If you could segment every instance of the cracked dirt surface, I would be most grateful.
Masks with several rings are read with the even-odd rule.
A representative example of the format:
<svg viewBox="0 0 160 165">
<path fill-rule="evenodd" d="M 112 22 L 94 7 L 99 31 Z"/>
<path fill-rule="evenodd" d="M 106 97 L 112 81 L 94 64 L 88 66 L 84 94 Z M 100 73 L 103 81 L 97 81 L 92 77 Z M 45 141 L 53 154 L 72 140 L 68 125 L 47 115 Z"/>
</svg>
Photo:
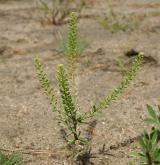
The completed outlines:
<svg viewBox="0 0 160 165">
<path fill-rule="evenodd" d="M 160 4 L 159 0 L 145 1 L 147 0 L 113 0 L 101 0 L 98 4 L 90 6 L 84 9 L 83 13 L 92 15 L 88 18 L 80 18 L 78 25 L 80 35 L 90 44 L 81 56 L 77 65 L 79 74 L 77 78 L 78 84 L 78 102 L 83 111 L 87 111 L 92 103 L 102 98 L 112 89 L 118 85 L 123 76 L 116 62 L 116 58 L 130 59 L 124 55 L 126 50 L 133 49 L 144 52 L 146 59 L 135 80 L 124 94 L 115 102 L 111 106 L 96 117 L 98 122 L 94 130 L 92 145 L 92 152 L 96 154 L 96 158 L 91 159 L 92 163 L 98 165 L 126 165 L 130 159 L 129 153 L 137 148 L 136 140 L 131 140 L 141 134 L 146 127 L 143 120 L 147 115 L 145 104 L 151 104 L 155 109 L 160 102 L 160 18 Z M 55 79 L 56 65 L 60 63 L 65 63 L 65 59 L 60 49 L 59 42 L 58 32 L 65 34 L 68 26 L 65 24 L 61 26 L 52 26 L 54 25 L 41 26 L 36 10 L 35 1 L 13 0 L 8 0 L 4 1 L 0 1 L 0 100 L 0 148 L 11 149 L 18 149 L 53 150 L 57 156 L 49 158 L 45 155 L 25 155 L 24 158 L 27 165 L 44 165 L 53 164 L 55 165 L 66 164 L 65 156 L 63 159 L 63 141 L 60 137 L 59 128 L 56 121 L 56 115 L 52 113 L 46 97 L 41 92 L 38 79 L 34 69 L 33 60 L 36 56 L 40 57 L 43 62 L 46 71 L 53 85 L 57 88 Z M 141 20 L 140 25 L 132 31 L 112 33 L 102 27 L 98 22 L 97 14 L 101 17 L 107 13 L 108 4 L 112 5 L 115 11 L 124 14 L 135 14 L 137 19 Z M 106 150 L 104 154 L 98 152 L 105 143 Z"/>
</svg>

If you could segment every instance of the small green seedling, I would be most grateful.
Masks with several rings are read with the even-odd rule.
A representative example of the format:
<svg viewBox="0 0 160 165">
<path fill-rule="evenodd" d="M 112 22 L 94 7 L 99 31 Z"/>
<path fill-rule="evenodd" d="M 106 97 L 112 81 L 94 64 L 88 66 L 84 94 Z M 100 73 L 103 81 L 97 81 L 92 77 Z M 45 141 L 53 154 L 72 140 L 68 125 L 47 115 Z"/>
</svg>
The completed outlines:
<svg viewBox="0 0 160 165">
<path fill-rule="evenodd" d="M 154 164 L 152 165 L 160 164 L 160 148 L 158 142 L 158 134 L 156 130 L 153 131 L 149 134 L 145 131 L 143 135 L 139 140 L 139 144 L 141 149 L 141 152 L 134 152 L 133 151 L 132 156 L 134 156 L 139 159 L 139 163 L 142 165 L 150 165 Z"/>
<path fill-rule="evenodd" d="M 156 129 L 160 131 L 160 115 L 156 113 L 150 105 L 147 105 L 147 110 L 150 115 L 150 118 L 145 119 L 145 122 L 150 125 L 154 125 Z M 158 107 L 159 113 L 160 113 L 160 105 L 158 105 Z"/>
<path fill-rule="evenodd" d="M 145 119 L 145 121 L 147 124 L 151 124 L 155 127 L 152 127 L 152 129 L 150 133 L 147 133 L 145 130 L 144 133 L 139 139 L 139 143 L 141 151 L 139 152 L 132 152 L 132 154 L 131 155 L 137 158 L 139 163 L 139 165 L 159 165 L 160 163 L 160 153 L 159 136 L 159 118 L 158 116 L 150 105 L 147 105 L 147 110 L 150 116 L 150 118 Z M 158 108 L 160 112 L 160 104 L 158 107 Z"/>
<path fill-rule="evenodd" d="M 0 153 L 0 165 L 23 165 L 23 163 L 22 158 L 18 155 L 14 153 L 12 154 L 5 154 L 1 152 Z"/>
<path fill-rule="evenodd" d="M 100 25 L 111 32 L 112 33 L 116 33 L 120 31 L 124 31 L 123 32 L 127 31 L 131 31 L 138 26 L 139 22 L 135 22 L 131 16 L 122 15 L 122 14 L 115 12 L 111 6 L 109 6 L 109 11 L 108 15 L 105 16 L 99 19 L 99 21 Z"/>
</svg>

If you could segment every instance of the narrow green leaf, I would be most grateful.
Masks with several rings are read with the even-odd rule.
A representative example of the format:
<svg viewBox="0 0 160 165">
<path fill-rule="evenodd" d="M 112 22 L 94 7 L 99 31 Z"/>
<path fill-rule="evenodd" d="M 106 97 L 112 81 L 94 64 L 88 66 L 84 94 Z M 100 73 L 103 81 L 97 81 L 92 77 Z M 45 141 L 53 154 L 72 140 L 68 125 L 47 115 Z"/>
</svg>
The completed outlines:
<svg viewBox="0 0 160 165">
<path fill-rule="evenodd" d="M 145 122 L 149 125 L 155 124 L 156 123 L 155 120 L 154 120 L 150 118 L 147 118 L 143 121 Z"/>
<path fill-rule="evenodd" d="M 40 2 L 43 6 L 45 10 L 49 11 L 50 9 L 47 4 L 47 3 L 41 0 L 40 1 Z"/>
<path fill-rule="evenodd" d="M 147 104 L 147 108 L 148 112 L 151 116 L 153 119 L 157 120 L 157 116 L 155 112 L 151 106 Z"/>
<path fill-rule="evenodd" d="M 141 164 L 139 165 L 147 165 L 147 160 L 145 156 L 141 156 L 140 158 L 140 162 Z"/>
<path fill-rule="evenodd" d="M 152 144 L 156 143 L 158 135 L 157 134 L 157 130 L 155 130 L 152 137 L 151 138 Z"/>
<path fill-rule="evenodd" d="M 143 138 L 140 138 L 139 141 L 139 143 L 141 147 L 144 151 L 146 150 L 146 146 L 143 140 Z"/>
<path fill-rule="evenodd" d="M 160 129 L 160 121 L 158 119 L 156 123 L 156 124 L 158 128 L 156 129 Z"/>
<path fill-rule="evenodd" d="M 130 156 L 135 157 L 136 157 L 136 158 L 140 156 L 140 153 L 136 151 L 132 151 L 134 152 L 131 152 Z"/>
<path fill-rule="evenodd" d="M 155 157 L 156 155 L 155 159 L 156 163 L 158 161 L 160 164 L 160 149 L 159 149 L 156 154 Z"/>
</svg>

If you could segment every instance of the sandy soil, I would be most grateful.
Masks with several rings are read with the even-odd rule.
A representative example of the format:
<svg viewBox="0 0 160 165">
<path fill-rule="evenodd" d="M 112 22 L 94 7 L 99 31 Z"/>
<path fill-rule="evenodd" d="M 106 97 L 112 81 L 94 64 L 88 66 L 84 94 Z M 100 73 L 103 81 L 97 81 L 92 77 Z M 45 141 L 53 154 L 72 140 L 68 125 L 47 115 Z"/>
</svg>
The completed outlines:
<svg viewBox="0 0 160 165">
<path fill-rule="evenodd" d="M 146 127 L 143 120 L 147 115 L 145 104 L 151 104 L 155 109 L 160 101 L 160 29 L 160 4 L 159 0 L 152 0 L 148 1 L 144 0 L 103 0 L 96 5 L 90 6 L 84 9 L 83 13 L 91 14 L 89 18 L 81 18 L 78 23 L 79 33 L 89 45 L 80 58 L 78 64 L 78 69 L 79 73 L 78 80 L 79 97 L 78 102 L 83 111 L 87 110 L 92 103 L 102 98 L 112 89 L 118 85 L 123 76 L 119 67 L 117 66 L 116 59 L 120 57 L 129 60 L 125 56 L 126 50 L 133 49 L 144 52 L 146 57 L 145 62 L 133 83 L 122 97 L 96 117 L 97 124 L 94 130 L 92 145 L 92 153 L 96 153 L 96 157 L 91 159 L 91 162 L 96 165 L 126 165 L 130 159 L 129 153 L 137 148 L 137 142 L 133 139 L 140 135 Z M 48 25 L 44 26 L 40 25 L 39 17 L 36 11 L 35 1 L 13 0 L 0 0 L 0 97 L 0 148 L 12 150 L 18 149 L 29 150 L 51 150 L 55 152 L 55 156 L 50 158 L 46 154 L 38 155 L 24 155 L 24 159 L 27 165 L 66 165 L 67 161 L 63 155 L 63 140 L 61 138 L 55 115 L 51 110 L 47 100 L 40 89 L 39 81 L 34 69 L 33 60 L 36 56 L 40 57 L 44 64 L 47 73 L 52 83 L 56 87 L 55 72 L 57 63 L 65 63 L 65 59 L 60 49 L 58 32 L 65 34 L 67 28 L 66 24 L 59 26 Z M 103 17 L 108 11 L 108 4 L 112 5 L 115 11 L 124 14 L 135 14 L 140 21 L 140 25 L 132 31 L 112 33 L 102 27 L 95 16 Z M 105 143 L 106 150 L 102 155 L 99 151 Z"/>
</svg>

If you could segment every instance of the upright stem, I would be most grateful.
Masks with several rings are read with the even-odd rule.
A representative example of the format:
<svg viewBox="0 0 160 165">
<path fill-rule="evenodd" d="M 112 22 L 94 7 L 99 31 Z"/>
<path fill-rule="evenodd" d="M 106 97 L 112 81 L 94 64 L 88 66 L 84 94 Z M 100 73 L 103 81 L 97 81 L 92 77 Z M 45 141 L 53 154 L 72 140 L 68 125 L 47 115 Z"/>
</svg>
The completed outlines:
<svg viewBox="0 0 160 165">
<path fill-rule="evenodd" d="M 149 153 L 150 152 L 146 152 L 147 161 L 147 165 L 152 165 L 152 159 Z"/>
<path fill-rule="evenodd" d="M 74 135 L 74 139 L 75 141 L 78 140 L 77 129 L 77 123 L 78 122 L 74 123 L 74 132 L 75 130 Z"/>
</svg>

